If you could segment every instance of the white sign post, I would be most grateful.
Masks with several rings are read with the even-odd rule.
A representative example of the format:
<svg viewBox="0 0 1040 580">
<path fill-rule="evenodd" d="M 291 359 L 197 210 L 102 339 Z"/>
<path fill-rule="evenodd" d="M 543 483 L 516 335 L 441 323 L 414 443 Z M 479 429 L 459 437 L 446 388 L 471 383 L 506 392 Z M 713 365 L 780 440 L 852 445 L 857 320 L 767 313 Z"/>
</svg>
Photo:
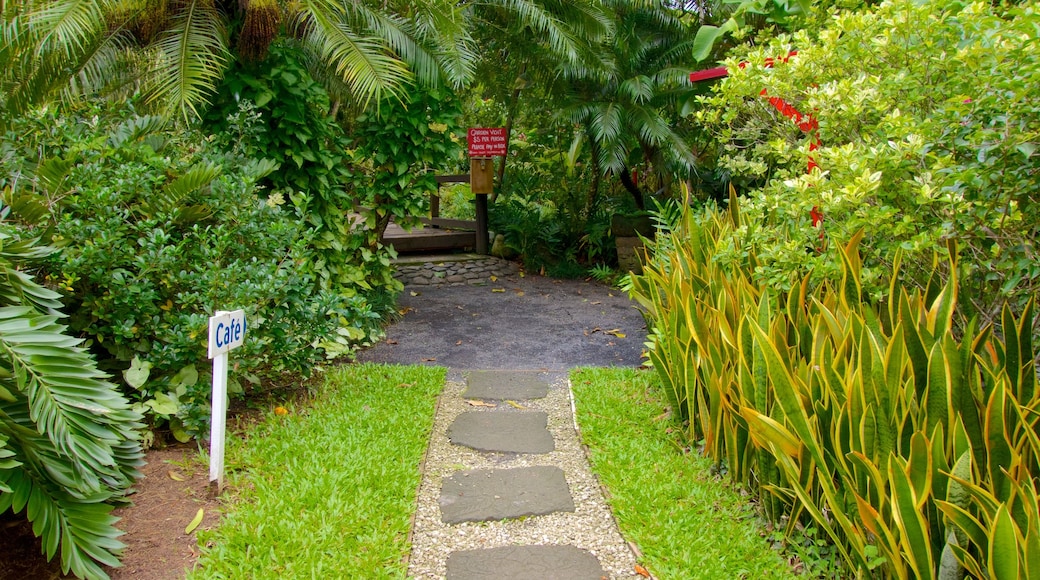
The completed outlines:
<svg viewBox="0 0 1040 580">
<path fill-rule="evenodd" d="M 225 429 L 227 406 L 227 390 L 228 352 L 244 343 L 246 331 L 246 319 L 243 309 L 234 311 L 218 311 L 209 321 L 208 355 L 213 361 L 211 434 L 210 441 L 210 480 L 211 486 L 215 481 L 218 492 L 222 487 L 223 482 L 225 439 Z"/>
</svg>

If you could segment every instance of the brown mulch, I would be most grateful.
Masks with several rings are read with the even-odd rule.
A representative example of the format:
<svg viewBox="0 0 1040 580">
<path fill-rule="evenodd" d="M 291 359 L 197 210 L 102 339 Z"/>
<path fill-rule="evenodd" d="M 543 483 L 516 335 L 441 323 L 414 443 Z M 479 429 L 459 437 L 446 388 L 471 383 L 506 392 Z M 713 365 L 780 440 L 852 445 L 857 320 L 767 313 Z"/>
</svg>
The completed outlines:
<svg viewBox="0 0 1040 580">
<path fill-rule="evenodd" d="M 133 506 L 116 510 L 113 514 L 122 519 L 116 525 L 127 533 L 119 539 L 127 545 L 120 568 L 106 570 L 114 580 L 131 578 L 148 580 L 179 579 L 194 565 L 200 550 L 196 536 L 199 531 L 210 528 L 218 522 L 220 505 L 210 492 L 208 484 L 208 466 L 200 460 L 195 443 L 149 451 L 146 456 L 147 464 L 141 469 L 145 476 L 135 485 L 136 493 L 131 496 Z M 41 552 L 41 545 L 21 513 L 17 516 L 5 515 L 0 522 L 0 579 L 49 579 L 73 577 L 62 575 L 58 556 L 48 564 Z M 200 508 L 204 510 L 203 522 L 190 534 L 185 534 L 185 528 L 194 518 Z"/>
</svg>

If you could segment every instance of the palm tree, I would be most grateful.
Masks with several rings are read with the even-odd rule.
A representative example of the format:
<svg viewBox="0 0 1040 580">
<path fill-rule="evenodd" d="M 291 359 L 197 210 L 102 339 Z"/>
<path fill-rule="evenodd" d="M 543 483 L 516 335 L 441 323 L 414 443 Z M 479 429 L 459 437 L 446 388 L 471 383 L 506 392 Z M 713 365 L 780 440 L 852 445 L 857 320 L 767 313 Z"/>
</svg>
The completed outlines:
<svg viewBox="0 0 1040 580">
<path fill-rule="evenodd" d="M 521 92 L 535 84 L 551 85 L 563 70 L 587 70 L 599 68 L 603 64 L 597 48 L 612 32 L 611 16 L 602 0 L 488 0 L 474 6 L 469 12 L 473 19 L 473 35 L 481 49 L 477 78 L 481 80 L 485 90 L 493 91 L 496 86 L 501 93 L 493 95 L 506 104 L 507 116 L 505 125 L 508 143 L 513 123 L 518 112 Z M 503 184 L 507 156 L 501 158 L 498 173 L 498 182 Z"/>
<path fill-rule="evenodd" d="M 693 36 L 689 27 L 660 1 L 632 2 L 612 0 L 610 4 L 615 14 L 614 35 L 603 45 L 607 66 L 595 69 L 568 69 L 563 73 L 558 89 L 566 103 L 561 116 L 581 125 L 573 152 L 587 139 L 599 174 L 617 176 L 639 208 L 645 209 L 644 193 L 630 172 L 633 166 L 645 163 L 656 176 L 658 186 L 667 190 L 670 175 L 677 171 L 692 169 L 695 159 L 689 143 L 674 127 L 684 106 L 693 98 L 694 89 L 687 80 L 692 64 Z M 590 204 L 597 192 L 590 191 Z"/>
<path fill-rule="evenodd" d="M 141 91 L 149 104 L 187 120 L 195 119 L 234 58 L 260 59 L 273 39 L 284 35 L 297 39 L 359 103 L 401 93 L 409 82 L 460 84 L 473 75 L 474 60 L 461 13 L 463 5 L 443 0 L 399 4 L 408 12 L 396 12 L 393 5 L 358 1 L 306 0 L 286 4 L 272 0 L 29 0 L 19 3 L 0 0 L 3 23 L 0 65 L 5 65 L 0 82 L 6 111 L 16 114 L 31 104 L 45 102 L 61 91 L 70 97 L 94 91 Z"/>
</svg>

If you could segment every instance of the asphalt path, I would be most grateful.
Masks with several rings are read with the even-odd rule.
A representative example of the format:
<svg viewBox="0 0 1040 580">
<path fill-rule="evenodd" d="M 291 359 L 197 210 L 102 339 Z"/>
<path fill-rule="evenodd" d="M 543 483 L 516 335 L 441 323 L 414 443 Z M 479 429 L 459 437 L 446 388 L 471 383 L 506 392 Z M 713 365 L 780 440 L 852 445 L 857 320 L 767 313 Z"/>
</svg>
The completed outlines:
<svg viewBox="0 0 1040 580">
<path fill-rule="evenodd" d="M 450 369 L 540 369 L 558 371 L 580 366 L 640 366 L 646 327 L 640 312 L 624 292 L 592 280 L 557 280 L 529 274 L 499 278 L 481 286 L 407 286 L 398 300 L 400 318 L 387 328 L 385 340 L 358 353 L 357 361 L 446 366 Z"/>
</svg>

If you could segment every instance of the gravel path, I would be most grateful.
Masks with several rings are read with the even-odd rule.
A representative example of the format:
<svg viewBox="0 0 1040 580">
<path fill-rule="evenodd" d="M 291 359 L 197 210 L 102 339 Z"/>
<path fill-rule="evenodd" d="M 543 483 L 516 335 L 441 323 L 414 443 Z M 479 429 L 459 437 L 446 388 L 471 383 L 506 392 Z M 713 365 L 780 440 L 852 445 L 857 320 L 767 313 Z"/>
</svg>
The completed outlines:
<svg viewBox="0 0 1040 580">
<path fill-rule="evenodd" d="M 595 476 L 591 473 L 574 418 L 567 370 L 579 366 L 639 366 L 646 332 L 641 314 L 621 291 L 592 281 L 565 281 L 518 273 L 454 286 L 407 286 L 398 304 L 403 318 L 387 329 L 387 340 L 359 354 L 358 360 L 389 363 L 443 365 L 449 368 L 448 381 L 440 399 L 425 466 L 411 538 L 413 547 L 409 562 L 409 577 L 427 579 L 446 578 L 448 556 L 454 552 L 510 546 L 569 545 L 588 551 L 597 558 L 607 578 L 638 578 L 633 551 L 620 534 Z M 516 402 L 523 410 L 499 401 L 493 412 L 545 411 L 556 449 L 548 454 L 481 453 L 450 442 L 446 434 L 453 421 L 463 412 L 490 408 L 470 405 L 462 396 L 468 370 L 542 370 L 551 381 L 547 397 Z M 443 481 L 462 470 L 523 468 L 535 466 L 556 466 L 563 471 L 576 511 L 475 523 L 447 524 L 442 521 L 440 498 Z M 429 259 L 434 266 L 451 258 Z"/>
<path fill-rule="evenodd" d="M 409 565 L 409 577 L 426 579 L 444 578 L 447 556 L 454 551 L 515 545 L 571 545 L 585 549 L 595 555 L 610 578 L 640 578 L 634 572 L 635 560 L 631 550 L 620 534 L 597 481 L 591 472 L 575 428 L 568 380 L 565 373 L 554 373 L 548 397 L 521 402 L 526 409 L 546 411 L 548 418 L 548 428 L 556 443 L 556 449 L 550 453 L 537 455 L 494 453 L 482 453 L 450 443 L 445 432 L 459 414 L 474 409 L 462 397 L 465 386 L 457 372 L 454 380 L 449 380 L 441 397 L 418 498 L 418 506 L 412 533 L 413 547 Z M 574 513 L 560 513 L 494 522 L 442 524 L 439 503 L 442 480 L 463 469 L 530 467 L 537 465 L 554 465 L 564 471 L 576 508 Z"/>
</svg>

